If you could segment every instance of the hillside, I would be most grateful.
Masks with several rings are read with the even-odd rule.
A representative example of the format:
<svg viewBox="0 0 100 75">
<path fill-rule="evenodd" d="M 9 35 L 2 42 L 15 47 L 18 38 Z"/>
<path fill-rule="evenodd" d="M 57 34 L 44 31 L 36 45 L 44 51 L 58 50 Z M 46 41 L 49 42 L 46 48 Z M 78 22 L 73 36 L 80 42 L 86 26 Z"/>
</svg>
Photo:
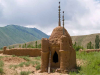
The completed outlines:
<svg viewBox="0 0 100 75">
<path fill-rule="evenodd" d="M 95 45 L 95 41 L 96 35 L 99 35 L 100 37 L 100 33 L 95 34 L 85 35 L 75 36 L 71 36 L 73 44 L 74 42 L 75 44 L 75 40 L 77 44 L 83 46 L 85 48 L 87 48 L 87 43 L 91 42 L 90 41 Z M 30 42 L 26 43 L 26 45 L 30 45 L 28 44 L 35 46 L 35 41 Z M 10 45 L 10 47 L 11 47 L 15 46 L 13 47 L 18 48 L 19 47 L 19 44 L 13 44 L 15 45 Z M 40 44 L 41 42 L 41 40 L 38 40 L 37 43 Z M 21 44 L 20 45 L 24 45 L 25 43 Z"/>
<path fill-rule="evenodd" d="M 79 36 L 71 36 L 73 44 L 74 42 L 75 44 L 75 40 L 77 44 L 83 46 L 85 48 L 87 48 L 87 42 L 88 44 L 91 40 L 92 44 L 94 44 L 94 48 L 95 46 L 95 41 L 96 35 L 99 35 L 100 37 L 100 33 L 96 33 L 96 34 L 85 35 Z"/>
<path fill-rule="evenodd" d="M 39 40 L 44 37 L 47 38 L 48 38 L 50 37 L 41 31 L 35 28 L 28 28 L 16 25 L 8 25 L 4 27 L 0 27 L 0 48 L 4 46 L 6 46 L 14 44 L 23 43 L 32 41 Z"/>
</svg>

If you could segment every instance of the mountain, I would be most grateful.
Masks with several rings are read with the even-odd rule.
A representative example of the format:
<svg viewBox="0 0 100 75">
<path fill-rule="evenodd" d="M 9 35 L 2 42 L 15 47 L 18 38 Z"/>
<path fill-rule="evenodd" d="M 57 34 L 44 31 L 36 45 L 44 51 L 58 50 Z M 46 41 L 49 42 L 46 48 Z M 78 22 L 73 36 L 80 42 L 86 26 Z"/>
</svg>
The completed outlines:
<svg viewBox="0 0 100 75">
<path fill-rule="evenodd" d="M 80 45 L 84 47 L 85 48 L 87 48 L 87 43 L 91 42 L 90 41 L 95 45 L 95 41 L 96 35 L 99 35 L 100 37 L 100 33 L 95 34 L 85 35 L 75 36 L 71 36 L 72 39 L 72 43 L 75 43 L 76 41 L 77 45 Z M 35 46 L 35 41 L 30 42 L 26 43 L 26 45 L 30 45 L 28 44 Z M 12 47 L 15 46 L 13 47 L 18 48 L 19 47 L 19 44 L 13 44 L 15 45 L 11 45 L 8 47 Z M 39 40 L 38 39 L 37 44 L 40 44 L 41 42 L 41 40 Z M 25 43 L 21 44 L 20 45 L 24 45 Z"/>
<path fill-rule="evenodd" d="M 0 48 L 4 46 L 6 46 L 14 44 L 23 43 L 31 41 L 40 40 L 42 38 L 49 38 L 49 36 L 36 28 L 28 28 L 16 25 L 8 25 L 4 27 L 0 27 Z"/>
</svg>

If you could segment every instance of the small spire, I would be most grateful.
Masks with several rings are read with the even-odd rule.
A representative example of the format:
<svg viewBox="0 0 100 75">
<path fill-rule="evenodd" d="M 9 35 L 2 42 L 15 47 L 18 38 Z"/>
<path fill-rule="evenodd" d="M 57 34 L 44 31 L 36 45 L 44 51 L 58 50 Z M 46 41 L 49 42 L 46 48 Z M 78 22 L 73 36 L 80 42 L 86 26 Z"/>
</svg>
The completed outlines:
<svg viewBox="0 0 100 75">
<path fill-rule="evenodd" d="M 60 9 L 61 11 L 60 6 L 60 1 L 59 3 L 59 8 L 58 6 L 59 10 L 59 19 L 58 26 L 61 26 L 60 17 Z"/>
<path fill-rule="evenodd" d="M 63 36 L 64 34 L 64 10 L 63 13 L 63 21 L 62 19 L 63 23 Z"/>
</svg>

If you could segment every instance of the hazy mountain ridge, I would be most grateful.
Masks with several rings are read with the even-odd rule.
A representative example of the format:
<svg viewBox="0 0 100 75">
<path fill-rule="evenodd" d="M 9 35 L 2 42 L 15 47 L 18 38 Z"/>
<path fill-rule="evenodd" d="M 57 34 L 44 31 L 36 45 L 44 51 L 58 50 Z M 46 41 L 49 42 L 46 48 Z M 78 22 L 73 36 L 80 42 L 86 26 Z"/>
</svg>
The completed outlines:
<svg viewBox="0 0 100 75">
<path fill-rule="evenodd" d="M 44 37 L 45 38 L 49 38 L 49 36 L 41 31 L 35 28 L 28 28 L 16 25 L 8 25 L 4 27 L 0 27 L 0 47 L 6 46 L 19 43 L 23 43 L 31 41 L 39 40 Z"/>
</svg>

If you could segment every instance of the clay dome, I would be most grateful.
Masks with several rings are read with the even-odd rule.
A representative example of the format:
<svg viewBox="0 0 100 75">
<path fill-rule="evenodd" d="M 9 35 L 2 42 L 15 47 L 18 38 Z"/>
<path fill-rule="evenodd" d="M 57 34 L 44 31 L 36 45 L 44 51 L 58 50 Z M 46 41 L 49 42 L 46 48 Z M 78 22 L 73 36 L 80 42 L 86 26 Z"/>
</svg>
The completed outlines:
<svg viewBox="0 0 100 75">
<path fill-rule="evenodd" d="M 58 39 L 58 41 L 63 34 L 63 27 L 59 26 L 55 28 L 52 33 L 50 37 L 49 36 L 49 41 L 52 41 L 54 39 Z M 72 41 L 70 36 L 66 29 L 64 27 L 64 35 L 67 36 L 70 43 L 70 45 L 72 45 Z"/>
</svg>

